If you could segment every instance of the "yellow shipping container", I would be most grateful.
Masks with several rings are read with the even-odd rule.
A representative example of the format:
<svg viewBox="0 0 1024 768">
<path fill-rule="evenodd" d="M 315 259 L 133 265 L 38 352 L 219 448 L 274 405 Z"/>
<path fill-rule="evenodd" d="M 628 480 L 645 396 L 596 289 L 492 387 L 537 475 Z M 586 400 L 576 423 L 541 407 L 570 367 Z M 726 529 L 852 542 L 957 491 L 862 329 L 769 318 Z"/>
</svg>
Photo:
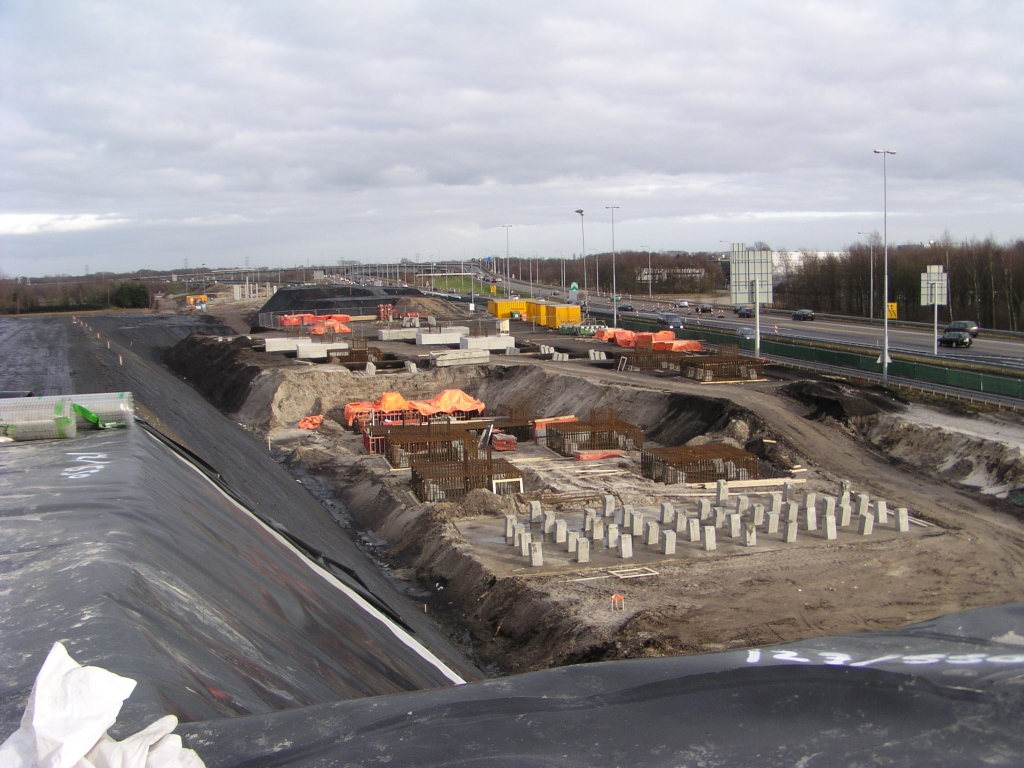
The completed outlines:
<svg viewBox="0 0 1024 768">
<path fill-rule="evenodd" d="M 527 313 L 527 302 L 523 300 L 497 299 L 489 299 L 487 305 L 487 312 L 498 318 L 509 318 L 512 311 L 518 311 L 524 315 Z"/>
<path fill-rule="evenodd" d="M 560 304 L 556 305 L 549 305 L 545 325 L 548 327 L 556 329 L 563 325 L 573 325 L 581 323 L 581 308 L 577 305 Z"/>
</svg>

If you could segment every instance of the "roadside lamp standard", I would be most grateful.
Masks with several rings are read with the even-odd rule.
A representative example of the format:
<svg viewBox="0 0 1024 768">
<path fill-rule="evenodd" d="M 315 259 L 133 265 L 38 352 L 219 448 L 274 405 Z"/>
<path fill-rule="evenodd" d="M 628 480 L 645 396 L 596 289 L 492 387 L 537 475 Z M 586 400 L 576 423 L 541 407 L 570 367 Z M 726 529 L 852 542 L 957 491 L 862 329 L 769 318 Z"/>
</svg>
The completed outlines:
<svg viewBox="0 0 1024 768">
<path fill-rule="evenodd" d="M 582 257 L 583 259 L 583 271 L 584 293 L 587 294 L 587 279 L 586 256 L 585 236 L 584 219 L 584 209 L 578 209 L 575 211 L 581 218 Z"/>
<path fill-rule="evenodd" d="M 605 206 L 605 208 L 611 211 L 612 254 L 612 297 L 613 319 L 613 327 L 617 327 L 617 309 L 618 301 L 616 277 L 616 256 L 614 232 L 614 210 L 619 208 L 619 206 Z"/>
<path fill-rule="evenodd" d="M 883 387 L 887 387 L 888 378 L 889 352 L 888 326 L 889 314 L 889 282 L 888 259 L 887 230 L 887 178 L 886 155 L 896 155 L 895 151 L 882 149 L 882 150 L 875 149 L 873 154 L 881 154 L 883 161 L 883 232 L 884 254 L 884 284 L 883 291 L 884 295 L 883 308 L 883 350 L 881 358 L 882 368 L 882 379 Z"/>
<path fill-rule="evenodd" d="M 647 251 L 649 264 L 648 269 L 649 298 L 653 303 L 653 277 L 651 257 L 651 252 L 649 247 L 641 244 L 641 248 Z"/>
<path fill-rule="evenodd" d="M 505 286 L 506 298 L 510 295 L 511 288 L 510 283 L 510 265 L 509 242 L 509 231 L 512 225 L 502 225 L 506 230 L 506 281 Z"/>
<path fill-rule="evenodd" d="M 869 274 L 869 319 L 873 320 L 873 293 L 874 287 L 873 268 L 874 264 L 873 253 L 873 233 L 857 231 L 859 235 L 864 235 L 869 236 L 870 257 Z"/>
</svg>

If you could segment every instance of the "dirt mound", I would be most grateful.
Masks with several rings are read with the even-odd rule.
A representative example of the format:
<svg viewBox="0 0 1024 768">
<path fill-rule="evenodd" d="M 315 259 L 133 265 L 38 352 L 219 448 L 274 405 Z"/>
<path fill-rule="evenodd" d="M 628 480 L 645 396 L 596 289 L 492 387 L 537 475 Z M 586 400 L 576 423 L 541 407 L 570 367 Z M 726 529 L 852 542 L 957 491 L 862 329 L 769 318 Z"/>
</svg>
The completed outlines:
<svg viewBox="0 0 1024 768">
<path fill-rule="evenodd" d="M 421 296 L 408 296 L 400 298 L 395 307 L 399 313 L 410 313 L 414 312 L 442 319 L 464 318 L 471 316 L 467 308 L 459 304 L 440 299 Z"/>
<path fill-rule="evenodd" d="M 815 410 L 807 418 L 816 419 L 829 417 L 845 425 L 850 425 L 851 420 L 861 419 L 887 413 L 906 411 L 907 403 L 890 393 L 879 390 L 857 389 L 830 382 L 824 382 L 803 380 L 794 382 L 780 388 L 779 392 L 801 402 L 814 406 Z"/>
</svg>

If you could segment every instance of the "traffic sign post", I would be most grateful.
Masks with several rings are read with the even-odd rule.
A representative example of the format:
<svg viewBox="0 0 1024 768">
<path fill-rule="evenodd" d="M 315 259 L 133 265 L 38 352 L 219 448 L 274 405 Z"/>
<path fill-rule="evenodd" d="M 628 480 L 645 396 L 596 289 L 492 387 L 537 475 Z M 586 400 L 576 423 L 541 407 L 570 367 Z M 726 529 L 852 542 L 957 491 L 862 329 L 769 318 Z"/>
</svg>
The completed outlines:
<svg viewBox="0 0 1024 768">
<path fill-rule="evenodd" d="M 773 304 L 773 273 L 772 252 L 768 250 L 759 250 L 747 249 L 743 243 L 733 243 L 730 258 L 730 281 L 732 304 L 753 303 L 755 315 L 755 357 L 760 359 L 760 304 Z"/>
<path fill-rule="evenodd" d="M 942 265 L 928 265 L 925 273 L 921 273 L 921 306 L 932 305 L 934 309 L 933 316 L 933 354 L 938 356 L 938 306 L 948 304 L 948 278 Z"/>
</svg>

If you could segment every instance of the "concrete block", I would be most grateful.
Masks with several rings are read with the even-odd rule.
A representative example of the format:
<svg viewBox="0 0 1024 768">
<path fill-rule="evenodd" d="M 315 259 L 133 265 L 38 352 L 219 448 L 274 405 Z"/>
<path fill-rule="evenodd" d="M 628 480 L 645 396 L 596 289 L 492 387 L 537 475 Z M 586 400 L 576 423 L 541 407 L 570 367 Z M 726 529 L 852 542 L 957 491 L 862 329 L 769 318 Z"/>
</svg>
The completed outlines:
<svg viewBox="0 0 1024 768">
<path fill-rule="evenodd" d="M 798 523 L 794 522 L 787 522 L 786 524 L 784 541 L 787 543 L 794 543 L 797 541 Z"/>
<path fill-rule="evenodd" d="M 590 540 L 586 538 L 582 537 L 578 540 L 576 552 L 576 561 L 579 563 L 586 563 L 590 562 Z"/>
<path fill-rule="evenodd" d="M 631 559 L 633 556 L 633 540 L 631 536 L 622 536 L 619 540 L 619 549 L 618 547 L 619 556 L 623 559 Z"/>
<path fill-rule="evenodd" d="M 869 513 L 870 505 L 870 497 L 866 494 L 858 494 L 856 502 L 856 513 L 859 515 L 865 515 Z"/>
<path fill-rule="evenodd" d="M 602 500 L 602 514 L 606 517 L 610 517 L 614 515 L 616 505 L 614 496 L 609 495 L 605 495 Z"/>
<path fill-rule="evenodd" d="M 779 523 L 780 515 L 774 512 L 770 512 L 767 517 L 767 522 L 766 533 L 771 534 L 777 534 L 779 531 Z"/>
<path fill-rule="evenodd" d="M 706 498 L 700 498 L 698 501 L 698 519 L 702 521 L 708 520 L 712 513 L 712 508 L 710 499 Z"/>
<path fill-rule="evenodd" d="M 776 514 L 781 514 L 783 501 L 781 493 L 771 493 L 771 505 L 769 511 Z"/>
<path fill-rule="evenodd" d="M 265 338 L 265 351 L 269 353 L 276 352 L 295 352 L 299 343 L 309 343 L 311 338 L 307 337 L 279 338 Z"/>
<path fill-rule="evenodd" d="M 664 525 L 673 523 L 675 518 L 675 511 L 673 505 L 670 503 L 661 503 L 660 508 L 660 522 Z"/>
<path fill-rule="evenodd" d="M 469 327 L 459 326 L 454 326 L 443 329 L 441 332 L 432 332 L 418 331 L 415 336 L 416 344 L 421 346 L 438 345 L 459 345 L 462 337 L 469 335 L 470 331 Z"/>
<path fill-rule="evenodd" d="M 742 515 L 749 509 L 750 505 L 749 495 L 739 495 L 736 497 L 735 510 L 736 513 Z"/>
<path fill-rule="evenodd" d="M 570 554 L 576 553 L 579 540 L 580 540 L 580 534 L 578 530 L 574 529 L 569 529 L 567 533 L 566 542 L 566 551 Z"/>
<path fill-rule="evenodd" d="M 852 508 L 848 503 L 839 505 L 839 518 L 838 522 L 841 527 L 846 527 L 851 524 Z"/>
<path fill-rule="evenodd" d="M 677 534 L 681 534 L 685 532 L 688 524 L 688 517 L 680 510 L 675 516 L 674 525 L 674 529 Z"/>
<path fill-rule="evenodd" d="M 702 537 L 703 549 L 706 551 L 713 551 L 717 549 L 716 536 L 716 531 L 715 526 L 707 525 L 702 527 Z"/>
<path fill-rule="evenodd" d="M 530 546 L 533 542 L 533 538 L 532 534 L 528 532 L 524 532 L 520 538 L 520 555 L 524 557 L 528 557 L 530 553 Z"/>
<path fill-rule="evenodd" d="M 714 509 L 714 528 L 723 528 L 725 524 L 726 512 L 724 507 L 716 506 Z"/>
<path fill-rule="evenodd" d="M 661 553 L 664 555 L 672 555 L 676 553 L 676 540 L 677 536 L 675 531 L 670 530 L 666 530 L 661 533 L 662 538 L 661 543 Z"/>
<path fill-rule="evenodd" d="M 521 541 L 523 537 L 526 532 L 526 528 L 524 524 L 517 523 L 514 528 L 513 546 L 517 547 L 521 547 Z"/>
<path fill-rule="evenodd" d="M 875 513 L 876 519 L 879 524 L 884 524 L 888 523 L 888 509 L 886 500 L 879 499 L 875 501 Z"/>
<path fill-rule="evenodd" d="M 813 507 L 809 507 L 804 510 L 804 528 L 808 531 L 816 531 L 818 527 L 817 511 Z"/>
<path fill-rule="evenodd" d="M 300 342 L 296 348 L 296 358 L 306 360 L 327 360 L 329 350 L 342 349 L 348 349 L 348 344 L 340 342 L 332 344 L 328 344 L 313 342 Z"/>
<path fill-rule="evenodd" d="M 873 531 L 874 519 L 872 514 L 869 512 L 860 517 L 859 531 L 860 535 L 865 535 L 863 536 L 871 535 Z"/>
<path fill-rule="evenodd" d="M 418 373 L 418 368 L 416 363 L 409 361 L 405 361 L 404 366 L 406 373 L 414 374 Z"/>
<path fill-rule="evenodd" d="M 694 542 L 700 540 L 701 534 L 701 524 L 699 518 L 687 518 L 687 536 L 688 540 Z"/>
<path fill-rule="evenodd" d="M 758 503 L 753 505 L 752 516 L 752 521 L 754 525 L 759 527 L 764 524 L 765 509 L 763 504 Z"/>
<path fill-rule="evenodd" d="M 744 527 L 744 542 L 745 546 L 750 547 L 756 546 L 757 542 L 757 527 L 751 523 L 747 523 Z"/>
<path fill-rule="evenodd" d="M 554 538 L 554 543 L 559 544 L 563 544 L 566 542 L 567 534 L 567 521 L 563 519 L 559 519 L 555 521 Z"/>
<path fill-rule="evenodd" d="M 626 529 L 633 533 L 640 533 L 640 531 L 633 531 L 633 519 L 635 512 L 633 505 L 623 505 L 622 510 L 622 517 L 624 529 Z"/>
<path fill-rule="evenodd" d="M 386 329 L 378 329 L 377 337 L 381 341 L 415 340 L 418 332 L 418 328 L 408 328 Z"/>
<path fill-rule="evenodd" d="M 620 538 L 621 538 L 620 529 L 618 525 L 614 523 L 609 523 L 606 527 L 605 540 L 604 545 L 606 549 L 611 550 L 617 549 Z"/>
<path fill-rule="evenodd" d="M 649 547 L 658 547 L 660 540 L 660 524 L 655 520 L 649 520 L 646 523 L 645 533 L 646 531 L 645 544 Z"/>
<path fill-rule="evenodd" d="M 785 517 L 786 523 L 795 523 L 798 521 L 799 513 L 799 505 L 796 501 L 786 502 Z"/>
<path fill-rule="evenodd" d="M 645 517 L 642 513 L 634 512 L 632 518 L 631 535 L 643 537 L 646 521 Z"/>
<path fill-rule="evenodd" d="M 730 538 L 739 538 L 741 534 L 743 525 L 741 515 L 734 513 L 728 515 L 728 522 Z"/>
<path fill-rule="evenodd" d="M 837 531 L 836 518 L 831 515 L 826 515 L 824 518 L 824 535 L 826 540 L 835 540 L 837 537 Z"/>
<path fill-rule="evenodd" d="M 796 490 L 795 485 L 791 482 L 785 482 L 783 485 L 783 501 L 788 502 L 796 501 Z"/>
<path fill-rule="evenodd" d="M 487 364 L 491 361 L 489 352 L 483 351 L 470 350 L 464 351 L 460 350 L 441 353 L 435 352 L 430 353 L 430 357 L 432 364 L 436 367 L 453 367 L 467 365 L 474 365 Z"/>
<path fill-rule="evenodd" d="M 716 489 L 715 504 L 718 506 L 726 506 L 729 497 L 729 493 L 727 481 L 723 480 L 718 480 L 716 483 Z"/>
<path fill-rule="evenodd" d="M 532 542 L 530 545 L 530 567 L 539 567 L 543 566 L 542 542 Z"/>
<path fill-rule="evenodd" d="M 539 501 L 530 501 L 528 505 L 529 513 L 529 518 L 531 523 L 539 523 L 543 521 L 543 514 L 542 503 Z"/>
<path fill-rule="evenodd" d="M 907 508 L 903 507 L 897 507 L 895 515 L 895 524 L 897 532 L 905 533 L 909 532 L 909 513 Z"/>
<path fill-rule="evenodd" d="M 836 512 L 836 497 L 825 495 L 822 497 L 823 501 L 823 512 L 824 516 L 835 516 Z"/>
<path fill-rule="evenodd" d="M 591 539 L 593 540 L 595 548 L 601 546 L 605 536 L 605 524 L 603 518 L 597 518 L 593 523 Z"/>
<path fill-rule="evenodd" d="M 507 544 L 511 544 L 514 542 L 515 532 L 515 527 L 517 523 L 517 517 L 514 515 L 506 515 L 505 518 L 506 523 L 505 528 L 505 538 Z"/>
<path fill-rule="evenodd" d="M 805 509 L 812 510 L 817 510 L 817 494 L 813 492 L 808 492 L 805 494 L 804 505 Z"/>
<path fill-rule="evenodd" d="M 370 376 L 374 376 L 376 373 L 376 365 L 372 362 L 368 361 L 365 366 L 365 370 L 364 371 L 365 375 Z"/>
<path fill-rule="evenodd" d="M 550 541 L 553 536 L 556 522 L 556 515 L 552 510 L 547 512 L 544 512 L 543 517 L 542 529 L 545 539 Z"/>
<path fill-rule="evenodd" d="M 461 336 L 458 341 L 460 349 L 477 349 L 501 351 L 503 352 L 510 347 L 515 347 L 515 338 L 512 336 Z"/>
</svg>

